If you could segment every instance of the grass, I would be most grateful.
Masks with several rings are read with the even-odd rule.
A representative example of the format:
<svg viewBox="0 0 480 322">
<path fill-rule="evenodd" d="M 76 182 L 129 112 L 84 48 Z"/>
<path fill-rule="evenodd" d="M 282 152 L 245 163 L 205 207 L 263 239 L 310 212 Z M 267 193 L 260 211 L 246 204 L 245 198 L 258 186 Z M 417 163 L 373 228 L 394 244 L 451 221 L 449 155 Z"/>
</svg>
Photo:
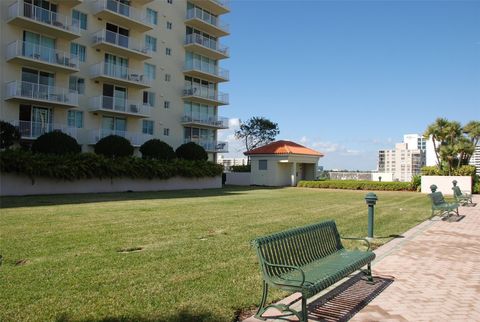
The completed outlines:
<svg viewBox="0 0 480 322">
<path fill-rule="evenodd" d="M 261 294 L 261 279 L 256 257 L 248 242 L 257 236 L 330 218 L 335 220 L 342 234 L 352 236 L 365 236 L 367 229 L 367 209 L 364 199 L 365 192 L 324 190 L 301 188 L 263 189 L 229 187 L 216 190 L 146 193 L 17 197 L 1 197 L 0 230 L 0 252 L 5 258 L 0 270 L 0 321 L 233 321 L 239 310 L 257 305 Z M 388 242 L 391 235 L 399 235 L 428 218 L 430 214 L 429 202 L 425 195 L 409 192 L 377 192 L 378 197 L 375 232 L 378 243 Z M 283 294 L 276 292 L 271 299 L 280 298 Z"/>
</svg>

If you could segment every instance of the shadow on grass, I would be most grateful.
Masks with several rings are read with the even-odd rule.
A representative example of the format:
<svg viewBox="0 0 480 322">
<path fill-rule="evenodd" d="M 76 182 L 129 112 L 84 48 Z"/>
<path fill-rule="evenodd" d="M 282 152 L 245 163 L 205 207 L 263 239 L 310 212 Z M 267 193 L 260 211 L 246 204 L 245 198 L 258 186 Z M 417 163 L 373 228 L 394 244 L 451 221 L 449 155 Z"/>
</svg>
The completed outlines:
<svg viewBox="0 0 480 322">
<path fill-rule="evenodd" d="M 182 310 L 175 314 L 176 315 L 154 317 L 128 316 L 111 317 L 107 317 L 98 319 L 75 319 L 71 318 L 66 314 L 62 314 L 56 318 L 55 322 L 226 322 L 224 318 L 217 317 L 212 313 L 208 312 L 198 313 L 194 313 L 186 310 Z"/>
<path fill-rule="evenodd" d="M 250 191 L 259 190 L 269 190 L 282 189 L 283 187 L 236 186 L 225 186 L 224 188 L 195 190 L 178 190 L 150 192 L 129 192 L 107 193 L 83 194 L 46 195 L 26 196 L 22 196 L 0 197 L 0 208 L 36 207 L 41 206 L 48 206 L 74 204 L 94 203 L 101 202 L 121 201 L 144 200 L 168 199 L 227 196 L 236 196 Z"/>
</svg>

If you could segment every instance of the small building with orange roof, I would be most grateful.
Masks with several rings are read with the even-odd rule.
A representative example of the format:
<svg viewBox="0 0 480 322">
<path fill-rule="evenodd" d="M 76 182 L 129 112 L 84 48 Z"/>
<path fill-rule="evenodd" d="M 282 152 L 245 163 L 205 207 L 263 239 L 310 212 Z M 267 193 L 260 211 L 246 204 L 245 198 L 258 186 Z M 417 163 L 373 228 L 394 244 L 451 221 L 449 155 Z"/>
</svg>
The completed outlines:
<svg viewBox="0 0 480 322">
<path fill-rule="evenodd" d="M 320 158 L 325 156 L 321 153 L 291 141 L 279 140 L 243 153 L 251 158 L 251 172 L 250 181 L 251 185 L 274 186 L 296 186 L 297 182 L 301 180 L 314 180 L 316 177 L 317 165 Z"/>
</svg>

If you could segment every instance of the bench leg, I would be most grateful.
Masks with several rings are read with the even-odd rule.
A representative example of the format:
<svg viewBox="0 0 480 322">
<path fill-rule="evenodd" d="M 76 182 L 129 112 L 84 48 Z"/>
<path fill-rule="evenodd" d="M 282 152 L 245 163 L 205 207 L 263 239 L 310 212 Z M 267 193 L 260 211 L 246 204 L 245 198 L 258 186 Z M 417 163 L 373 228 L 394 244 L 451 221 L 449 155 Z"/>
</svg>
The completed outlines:
<svg viewBox="0 0 480 322">
<path fill-rule="evenodd" d="M 367 279 L 369 284 L 373 284 L 374 282 L 372 274 L 371 265 L 371 264 L 370 262 L 367 266 Z"/>
<path fill-rule="evenodd" d="M 263 290 L 262 299 L 257 312 L 255 315 L 255 317 L 262 320 L 267 320 L 261 316 L 263 315 L 261 314 L 265 313 L 266 309 L 267 309 L 265 306 L 267 300 L 268 292 L 268 285 L 264 280 L 263 283 Z"/>
<path fill-rule="evenodd" d="M 308 322 L 308 316 L 307 305 L 307 301 L 306 296 L 302 294 L 302 299 L 301 303 L 302 305 L 301 322 Z"/>
</svg>

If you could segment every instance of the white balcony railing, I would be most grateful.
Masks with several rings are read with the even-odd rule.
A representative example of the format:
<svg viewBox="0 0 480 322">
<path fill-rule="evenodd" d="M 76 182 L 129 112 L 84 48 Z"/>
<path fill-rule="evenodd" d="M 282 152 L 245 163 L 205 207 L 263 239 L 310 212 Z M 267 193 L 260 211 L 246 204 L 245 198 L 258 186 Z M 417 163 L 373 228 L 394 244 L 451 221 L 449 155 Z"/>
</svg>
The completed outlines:
<svg viewBox="0 0 480 322">
<path fill-rule="evenodd" d="M 93 45 L 101 43 L 108 43 L 131 50 L 136 51 L 143 53 L 147 55 L 152 55 L 151 50 L 144 45 L 139 42 L 135 41 L 130 37 L 129 37 L 104 29 L 93 34 Z"/>
<path fill-rule="evenodd" d="M 227 142 L 217 141 L 206 141 L 190 139 L 185 139 L 184 142 L 185 143 L 193 142 L 201 146 L 206 150 L 204 151 L 213 152 L 228 152 L 228 144 Z"/>
<path fill-rule="evenodd" d="M 224 104 L 228 104 L 229 102 L 229 95 L 226 93 L 221 92 L 205 87 L 198 86 L 196 87 L 191 87 L 185 88 L 183 92 L 183 96 L 192 96 L 210 100 L 220 102 L 218 103 Z"/>
<path fill-rule="evenodd" d="M 115 112 L 132 114 L 136 115 L 149 116 L 151 111 L 151 107 L 145 104 L 108 96 L 99 96 L 95 97 L 92 97 L 90 101 L 92 111 L 93 110 L 102 110 Z"/>
<path fill-rule="evenodd" d="M 45 101 L 59 104 L 77 106 L 78 104 L 78 92 L 69 89 L 28 82 L 20 81 L 11 81 L 6 84 L 6 98 L 20 98 Z"/>
<path fill-rule="evenodd" d="M 80 34 L 79 24 L 78 20 L 71 19 L 56 12 L 45 9 L 35 5 L 26 3 L 22 0 L 18 0 L 10 5 L 8 8 L 8 19 L 12 19 L 16 17 L 23 17 L 45 24 L 49 25 L 55 28 L 71 32 L 76 34 Z"/>
<path fill-rule="evenodd" d="M 96 130 L 90 130 L 90 139 L 89 144 L 95 144 L 101 139 L 110 135 L 115 135 L 123 137 L 129 140 L 133 146 L 140 146 L 148 140 L 153 139 L 152 135 L 135 132 L 123 131 L 119 130 L 103 129 Z"/>
<path fill-rule="evenodd" d="M 78 57 L 72 56 L 68 53 L 51 48 L 28 42 L 18 40 L 11 43 L 7 45 L 7 60 L 11 59 L 15 57 L 22 57 L 60 66 L 69 68 L 78 69 L 79 67 L 79 62 Z"/>
<path fill-rule="evenodd" d="M 102 62 L 91 66 L 90 71 L 92 77 L 103 76 L 111 77 L 120 79 L 126 81 L 141 84 L 146 86 L 150 86 L 151 80 L 146 77 L 141 71 L 132 70 L 126 67 L 109 63 Z"/>
<path fill-rule="evenodd" d="M 189 123 L 202 124 L 206 125 L 223 129 L 227 129 L 229 126 L 229 120 L 228 118 L 218 117 L 194 117 L 190 115 L 184 115 L 182 118 L 182 123 Z"/>
<path fill-rule="evenodd" d="M 150 24 L 146 16 L 146 13 L 142 13 L 142 12 L 128 5 L 119 2 L 115 0 L 97 0 L 94 4 L 94 11 L 97 12 L 107 10 L 144 24 L 150 25 Z"/>
<path fill-rule="evenodd" d="M 185 39 L 185 43 L 186 45 L 191 44 L 197 44 L 218 52 L 226 56 L 229 56 L 229 48 L 220 44 L 217 40 L 212 39 L 199 34 L 188 34 Z"/>
<path fill-rule="evenodd" d="M 196 18 L 201 20 L 209 24 L 214 26 L 227 32 L 229 31 L 229 25 L 225 23 L 218 17 L 213 15 L 208 12 L 196 7 L 187 10 L 186 20 Z"/>
<path fill-rule="evenodd" d="M 18 128 L 22 138 L 35 139 L 44 134 L 53 131 L 58 130 L 73 137 L 73 138 L 77 138 L 77 128 L 69 127 L 65 125 L 52 123 L 39 122 L 27 121 L 13 121 L 11 124 Z"/>
<path fill-rule="evenodd" d="M 229 71 L 225 69 L 221 68 L 217 66 L 213 66 L 210 64 L 204 62 L 200 59 L 192 59 L 194 60 L 186 61 L 185 63 L 185 67 L 184 67 L 186 71 L 191 70 L 199 71 L 201 72 L 210 74 L 224 79 L 227 80 L 229 79 Z"/>
</svg>

